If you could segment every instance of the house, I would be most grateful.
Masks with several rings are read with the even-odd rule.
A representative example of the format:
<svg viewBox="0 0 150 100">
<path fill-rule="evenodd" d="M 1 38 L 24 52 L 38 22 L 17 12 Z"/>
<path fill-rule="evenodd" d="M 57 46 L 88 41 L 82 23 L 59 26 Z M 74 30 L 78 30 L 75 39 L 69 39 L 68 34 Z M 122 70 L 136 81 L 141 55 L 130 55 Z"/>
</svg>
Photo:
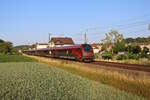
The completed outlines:
<svg viewBox="0 0 150 100">
<path fill-rule="evenodd" d="M 73 38 L 65 37 L 52 37 L 50 43 L 50 47 L 54 47 L 55 45 L 55 47 L 66 46 L 74 45 L 74 43 L 72 39 Z"/>
<path fill-rule="evenodd" d="M 33 45 L 34 49 L 40 49 L 45 48 L 56 47 L 65 46 L 74 45 L 74 43 L 72 39 L 73 38 L 65 37 L 54 37 L 50 39 L 52 40 L 48 43 L 37 43 Z"/>
<path fill-rule="evenodd" d="M 98 44 L 91 44 L 92 48 L 93 48 L 93 52 L 96 53 L 100 53 L 101 51 L 102 45 Z"/>
<path fill-rule="evenodd" d="M 37 44 L 33 44 L 34 49 L 38 49 L 47 48 L 49 47 L 49 43 L 35 43 Z"/>
<path fill-rule="evenodd" d="M 146 45 L 143 44 L 139 46 L 143 49 L 145 47 L 149 48 L 150 51 L 150 44 L 144 44 Z"/>
</svg>

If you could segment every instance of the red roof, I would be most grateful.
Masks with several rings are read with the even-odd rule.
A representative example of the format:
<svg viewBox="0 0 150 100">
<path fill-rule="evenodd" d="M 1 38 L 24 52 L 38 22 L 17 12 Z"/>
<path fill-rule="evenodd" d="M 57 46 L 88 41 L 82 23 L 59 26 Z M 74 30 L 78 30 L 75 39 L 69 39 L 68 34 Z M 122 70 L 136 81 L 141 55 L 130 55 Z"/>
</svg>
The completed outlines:
<svg viewBox="0 0 150 100">
<path fill-rule="evenodd" d="M 100 49 L 98 48 L 102 45 L 98 44 L 91 44 L 92 48 L 96 49 Z"/>
<path fill-rule="evenodd" d="M 54 42 L 55 45 L 65 45 L 66 44 L 73 45 L 74 43 L 72 39 L 73 38 L 63 37 L 53 37 L 52 39 L 51 37 L 51 42 Z"/>
</svg>

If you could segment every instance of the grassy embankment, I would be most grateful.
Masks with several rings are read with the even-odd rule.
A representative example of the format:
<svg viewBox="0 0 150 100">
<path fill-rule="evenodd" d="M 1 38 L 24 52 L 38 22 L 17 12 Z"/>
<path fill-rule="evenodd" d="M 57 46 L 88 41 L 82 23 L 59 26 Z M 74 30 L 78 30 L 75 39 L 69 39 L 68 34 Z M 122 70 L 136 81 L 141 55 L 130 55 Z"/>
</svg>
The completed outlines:
<svg viewBox="0 0 150 100">
<path fill-rule="evenodd" d="M 21 55 L 10 55 L 0 54 L 0 62 L 32 62 L 37 61 L 37 60 L 29 58 L 30 57 L 26 57 Z"/>
<path fill-rule="evenodd" d="M 35 62 L 13 62 L 5 63 L 7 62 L 3 63 L 0 63 L 0 98 L 3 99 L 32 100 L 42 99 L 47 100 L 49 99 L 54 100 L 144 100 L 144 98 L 140 97 L 137 96 L 130 93 L 127 93 L 123 91 L 121 91 L 110 86 L 104 85 L 100 83 L 83 78 L 77 75 L 74 75 L 63 70 L 49 66 L 46 64 Z"/>
<path fill-rule="evenodd" d="M 52 60 L 50 60 L 45 58 L 32 56 L 28 56 L 30 57 L 38 60 L 41 62 L 44 62 L 50 65 L 52 65 L 59 68 L 72 72 L 72 73 L 80 75 L 89 79 L 95 80 L 95 81 L 112 86 L 121 90 L 123 90 L 131 93 L 134 94 L 141 96 L 143 96 L 149 99 L 150 99 L 150 80 L 148 79 L 135 79 L 135 78 L 123 75 L 116 72 L 113 72 L 100 69 L 100 70 L 95 69 L 87 67 L 81 66 L 80 66 L 66 62 L 63 62 L 50 59 Z"/>
</svg>

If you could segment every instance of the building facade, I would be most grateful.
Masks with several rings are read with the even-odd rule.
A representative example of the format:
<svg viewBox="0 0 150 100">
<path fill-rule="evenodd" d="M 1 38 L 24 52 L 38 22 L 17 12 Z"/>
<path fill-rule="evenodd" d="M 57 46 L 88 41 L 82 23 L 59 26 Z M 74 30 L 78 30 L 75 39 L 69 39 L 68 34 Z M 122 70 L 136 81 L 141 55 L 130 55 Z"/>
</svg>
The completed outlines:
<svg viewBox="0 0 150 100">
<path fill-rule="evenodd" d="M 37 43 L 33 45 L 34 47 L 34 49 L 40 49 L 47 48 L 56 47 L 67 46 L 74 45 L 74 43 L 72 39 L 73 38 L 65 37 L 52 37 L 49 43 Z"/>
</svg>

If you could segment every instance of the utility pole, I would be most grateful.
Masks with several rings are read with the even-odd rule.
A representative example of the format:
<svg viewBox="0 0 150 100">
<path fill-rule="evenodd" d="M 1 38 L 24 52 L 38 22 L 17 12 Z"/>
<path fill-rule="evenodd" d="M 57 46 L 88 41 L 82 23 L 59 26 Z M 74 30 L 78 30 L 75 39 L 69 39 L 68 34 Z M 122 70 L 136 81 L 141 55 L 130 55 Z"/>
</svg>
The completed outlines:
<svg viewBox="0 0 150 100">
<path fill-rule="evenodd" d="M 51 40 L 51 35 L 53 34 L 49 33 L 48 32 L 49 36 L 48 39 L 50 40 L 48 42 L 52 41 Z"/>
<path fill-rule="evenodd" d="M 88 42 L 88 37 L 87 36 L 88 30 L 87 30 L 84 35 L 85 40 L 85 44 L 89 43 Z"/>
</svg>

